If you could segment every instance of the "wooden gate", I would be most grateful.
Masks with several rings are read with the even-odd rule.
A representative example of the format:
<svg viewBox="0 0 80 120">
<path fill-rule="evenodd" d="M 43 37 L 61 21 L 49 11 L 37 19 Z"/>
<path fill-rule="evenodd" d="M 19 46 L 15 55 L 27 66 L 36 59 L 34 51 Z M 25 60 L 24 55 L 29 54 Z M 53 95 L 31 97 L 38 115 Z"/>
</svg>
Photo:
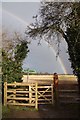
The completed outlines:
<svg viewBox="0 0 80 120">
<path fill-rule="evenodd" d="M 37 102 L 37 83 L 33 84 L 28 84 L 30 83 L 26 84 L 28 83 L 19 83 L 13 82 L 15 83 L 9 83 L 5 82 L 4 85 L 4 105 L 16 105 L 29 106 L 33 106 L 37 109 L 38 108 L 37 104 L 38 106 Z M 30 88 L 36 88 L 35 90 L 30 90 Z M 33 94 L 34 94 L 35 97 L 34 98 L 30 95 Z"/>
<path fill-rule="evenodd" d="M 46 85 L 41 85 L 43 84 L 39 85 L 36 81 L 36 83 L 19 83 L 13 82 L 15 83 L 9 83 L 5 82 L 4 85 L 4 105 L 15 105 L 30 106 L 34 106 L 37 110 L 38 108 L 38 104 L 53 104 L 53 85 L 48 85 L 50 84 Z"/>
<path fill-rule="evenodd" d="M 43 85 L 38 85 L 38 93 L 37 91 L 38 97 L 38 104 L 53 104 L 53 84 L 51 85 L 52 84 L 45 85 L 41 84 Z"/>
</svg>

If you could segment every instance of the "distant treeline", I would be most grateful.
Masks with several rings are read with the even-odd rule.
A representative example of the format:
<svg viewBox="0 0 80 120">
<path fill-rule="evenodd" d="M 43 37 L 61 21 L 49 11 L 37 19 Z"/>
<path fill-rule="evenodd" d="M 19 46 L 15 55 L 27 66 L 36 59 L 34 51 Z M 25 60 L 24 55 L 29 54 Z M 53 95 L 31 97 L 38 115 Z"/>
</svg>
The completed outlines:
<svg viewBox="0 0 80 120">
<path fill-rule="evenodd" d="M 32 75 L 53 75 L 55 73 L 47 73 L 49 72 L 41 73 L 43 72 L 37 73 L 27 73 L 23 72 L 24 75 L 29 75 L 27 74 Z M 65 74 L 68 75 L 74 75 L 72 74 Z M 63 74 L 57 74 L 60 75 L 65 75 Z"/>
</svg>

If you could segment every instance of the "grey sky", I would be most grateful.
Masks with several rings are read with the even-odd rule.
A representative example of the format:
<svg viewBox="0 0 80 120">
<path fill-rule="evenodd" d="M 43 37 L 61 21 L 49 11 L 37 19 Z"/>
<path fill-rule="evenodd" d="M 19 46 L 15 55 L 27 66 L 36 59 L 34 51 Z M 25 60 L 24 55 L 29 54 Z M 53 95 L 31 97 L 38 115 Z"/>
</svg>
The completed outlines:
<svg viewBox="0 0 80 120">
<path fill-rule="evenodd" d="M 41 0 L 0 0 L 0 2 L 39 2 Z"/>
<path fill-rule="evenodd" d="M 40 6 L 39 2 L 3 2 L 2 9 L 3 9 L 3 13 L 2 17 L 3 17 L 2 23 L 4 27 L 8 29 L 10 31 L 15 31 L 15 30 L 22 33 L 22 35 L 25 31 L 27 24 L 31 23 L 32 22 L 33 22 L 32 16 L 37 14 L 38 12 L 38 10 Z M 56 62 L 56 58 L 53 52 L 53 49 L 52 51 L 44 41 L 41 46 L 37 46 L 37 43 L 38 41 L 33 40 L 31 44 L 30 46 L 29 44 L 30 52 L 28 56 L 24 61 L 23 67 L 26 69 L 27 68 L 34 69 L 39 72 L 48 72 L 52 73 L 54 72 L 61 73 L 63 74 L 64 72 L 62 66 L 59 62 L 58 59 Z M 72 73 L 71 70 L 70 66 L 70 62 L 68 60 L 68 56 L 69 55 L 65 54 L 66 50 L 66 48 L 63 43 L 62 46 L 64 47 L 61 47 L 62 51 L 62 53 L 60 55 L 62 60 L 61 60 L 63 65 L 63 62 L 66 69 L 68 74 Z"/>
<path fill-rule="evenodd" d="M 33 18 L 32 20 L 32 15 L 35 15 L 35 13 L 38 13 L 38 9 L 40 5 L 40 3 L 39 2 L 35 3 L 37 2 L 20 2 L 22 3 L 18 2 L 14 3 L 16 2 L 4 2 L 3 4 L 3 8 L 8 11 L 14 15 L 19 17 L 23 19 L 24 20 L 29 23 L 32 22 Z"/>
</svg>

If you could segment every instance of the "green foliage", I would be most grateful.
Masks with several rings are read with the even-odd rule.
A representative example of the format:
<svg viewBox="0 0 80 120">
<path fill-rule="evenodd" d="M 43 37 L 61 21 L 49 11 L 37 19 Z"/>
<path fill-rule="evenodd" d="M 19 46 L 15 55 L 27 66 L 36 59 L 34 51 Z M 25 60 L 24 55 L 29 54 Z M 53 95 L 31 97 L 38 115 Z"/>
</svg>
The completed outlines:
<svg viewBox="0 0 80 120">
<path fill-rule="evenodd" d="M 11 49 L 7 52 L 3 49 L 2 52 L 2 69 L 3 75 L 2 80 L 5 81 L 10 82 L 14 82 L 15 81 L 20 82 L 23 74 L 22 73 L 22 63 L 24 59 L 27 55 L 29 51 L 28 48 L 28 42 L 26 41 L 22 41 L 18 43 L 15 47 Z"/>
<path fill-rule="evenodd" d="M 15 53 L 15 57 L 16 61 L 21 61 L 22 62 L 25 57 L 25 54 L 26 56 L 29 51 L 28 49 L 27 42 L 25 41 L 21 41 L 21 43 L 16 46 Z"/>
<path fill-rule="evenodd" d="M 22 69 L 21 65 L 23 65 L 19 62 L 13 61 L 12 59 L 8 58 L 8 55 L 6 59 L 4 57 L 2 53 L 3 58 L 2 63 L 3 79 L 2 77 L 3 81 L 7 81 L 6 80 L 9 82 L 20 81 L 22 77 L 22 72 L 21 74 Z"/>
<path fill-rule="evenodd" d="M 41 7 L 39 13 L 39 15 L 34 16 L 35 22 L 29 25 L 27 29 L 26 33 L 29 37 L 41 39 L 43 38 L 50 44 L 52 44 L 52 41 L 55 40 L 55 36 L 56 38 L 57 36 L 58 49 L 60 48 L 59 47 L 60 39 L 58 39 L 59 38 L 63 37 L 67 43 L 68 45 L 68 52 L 70 57 L 71 65 L 72 69 L 73 67 L 73 73 L 77 75 L 78 79 L 79 87 L 80 85 L 80 1 L 76 2 L 48 2 L 45 1 L 41 2 Z M 59 50 L 58 51 L 57 54 L 59 54 Z"/>
<path fill-rule="evenodd" d="M 80 25 L 78 24 L 77 26 L 76 23 L 74 27 L 74 25 L 69 26 L 71 27 L 67 29 L 67 39 L 68 37 L 67 41 L 68 47 L 68 51 L 70 58 L 69 60 L 71 61 L 71 67 L 73 68 L 73 72 L 76 76 L 77 74 L 78 80 L 79 83 L 80 81 Z"/>
</svg>

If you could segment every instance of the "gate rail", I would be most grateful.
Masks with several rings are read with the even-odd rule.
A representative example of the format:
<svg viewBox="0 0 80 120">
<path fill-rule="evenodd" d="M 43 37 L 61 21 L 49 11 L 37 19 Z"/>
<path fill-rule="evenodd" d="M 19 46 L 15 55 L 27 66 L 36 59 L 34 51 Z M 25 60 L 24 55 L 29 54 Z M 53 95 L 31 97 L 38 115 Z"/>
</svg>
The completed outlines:
<svg viewBox="0 0 80 120">
<path fill-rule="evenodd" d="M 41 84 L 40 86 L 37 82 L 35 83 L 16 83 L 18 82 L 10 83 L 4 82 L 4 105 L 15 105 L 30 106 L 34 106 L 37 110 L 38 108 L 38 104 L 53 104 L 53 86 L 52 84 L 44 85 Z"/>
</svg>

